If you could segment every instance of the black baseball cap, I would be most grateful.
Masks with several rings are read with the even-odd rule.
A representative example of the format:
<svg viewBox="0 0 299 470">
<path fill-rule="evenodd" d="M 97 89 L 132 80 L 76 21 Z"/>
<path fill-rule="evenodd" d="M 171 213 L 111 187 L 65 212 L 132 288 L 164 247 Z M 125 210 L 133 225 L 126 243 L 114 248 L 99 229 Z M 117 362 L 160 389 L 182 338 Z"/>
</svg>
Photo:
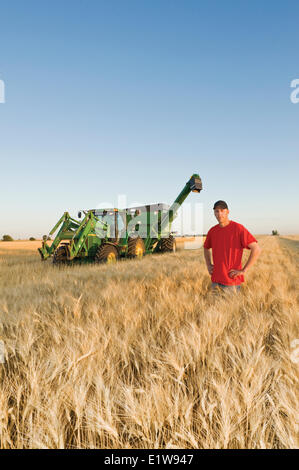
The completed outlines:
<svg viewBox="0 0 299 470">
<path fill-rule="evenodd" d="M 226 202 L 222 200 L 218 200 L 217 203 L 216 201 L 213 208 L 215 211 L 216 207 L 220 207 L 222 209 L 228 209 L 227 203 Z"/>
</svg>

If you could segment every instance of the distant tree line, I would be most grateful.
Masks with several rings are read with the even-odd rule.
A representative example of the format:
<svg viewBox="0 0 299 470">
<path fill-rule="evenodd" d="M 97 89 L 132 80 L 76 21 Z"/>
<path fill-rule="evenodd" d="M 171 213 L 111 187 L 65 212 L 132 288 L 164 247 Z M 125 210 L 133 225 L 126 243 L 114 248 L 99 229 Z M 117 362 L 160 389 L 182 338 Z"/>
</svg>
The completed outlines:
<svg viewBox="0 0 299 470">
<path fill-rule="evenodd" d="M 3 235 L 1 242 L 2 241 L 14 241 L 13 237 L 7 234 Z M 34 241 L 37 239 L 33 237 L 31 237 L 30 236 L 29 241 Z"/>
</svg>

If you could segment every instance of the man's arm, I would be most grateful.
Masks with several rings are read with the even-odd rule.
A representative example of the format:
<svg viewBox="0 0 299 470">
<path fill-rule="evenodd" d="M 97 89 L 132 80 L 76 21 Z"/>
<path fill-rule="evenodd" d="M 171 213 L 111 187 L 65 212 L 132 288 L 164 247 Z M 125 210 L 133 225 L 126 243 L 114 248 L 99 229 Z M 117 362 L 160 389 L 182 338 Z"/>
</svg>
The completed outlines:
<svg viewBox="0 0 299 470">
<path fill-rule="evenodd" d="M 205 260 L 209 274 L 212 275 L 214 266 L 213 265 L 211 259 L 211 254 L 210 249 L 204 248 L 204 254 Z"/>
<path fill-rule="evenodd" d="M 242 274 L 245 274 L 251 266 L 255 263 L 261 252 L 261 249 L 257 242 L 253 242 L 248 245 L 250 249 L 250 255 L 246 263 L 242 269 L 243 270 L 230 270 L 229 275 L 232 279 Z"/>
</svg>

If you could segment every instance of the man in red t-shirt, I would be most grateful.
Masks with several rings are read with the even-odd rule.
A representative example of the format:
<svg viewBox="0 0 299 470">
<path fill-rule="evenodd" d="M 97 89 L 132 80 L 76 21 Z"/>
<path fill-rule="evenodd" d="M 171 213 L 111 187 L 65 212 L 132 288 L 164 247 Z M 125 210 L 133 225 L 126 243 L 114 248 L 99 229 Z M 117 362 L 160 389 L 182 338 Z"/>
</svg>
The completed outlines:
<svg viewBox="0 0 299 470">
<path fill-rule="evenodd" d="M 204 255 L 208 270 L 211 277 L 213 287 L 218 286 L 222 288 L 233 287 L 239 289 L 244 279 L 244 275 L 257 259 L 261 250 L 256 240 L 250 232 L 242 225 L 233 221 L 228 219 L 229 210 L 226 202 L 219 200 L 214 205 L 214 214 L 219 223 L 211 228 L 208 233 L 204 245 Z M 244 249 L 250 249 L 251 252 L 247 262 L 242 269 L 242 257 Z M 213 263 L 212 265 L 210 249 L 212 248 Z"/>
</svg>

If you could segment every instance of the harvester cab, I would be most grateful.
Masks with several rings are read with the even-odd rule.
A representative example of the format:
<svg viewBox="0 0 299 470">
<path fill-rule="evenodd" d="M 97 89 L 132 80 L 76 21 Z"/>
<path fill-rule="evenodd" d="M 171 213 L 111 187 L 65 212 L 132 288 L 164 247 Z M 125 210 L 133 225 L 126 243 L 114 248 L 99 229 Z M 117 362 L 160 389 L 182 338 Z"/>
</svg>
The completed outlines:
<svg viewBox="0 0 299 470">
<path fill-rule="evenodd" d="M 66 211 L 50 232 L 49 236 L 45 236 L 42 243 L 42 247 L 38 249 L 43 261 L 53 255 L 53 264 L 59 264 L 65 263 L 75 260 L 99 262 L 113 262 L 120 258 L 142 258 L 145 254 L 161 252 L 170 252 L 175 251 L 175 240 L 171 232 L 171 225 L 180 207 L 191 191 L 199 193 L 202 189 L 202 183 L 198 174 L 193 174 L 171 206 L 161 203 L 121 209 L 114 208 L 83 210 L 78 213 L 79 220 L 83 217 L 83 221 L 72 219 Z M 48 244 L 49 238 L 58 230 L 52 244 Z"/>
</svg>

